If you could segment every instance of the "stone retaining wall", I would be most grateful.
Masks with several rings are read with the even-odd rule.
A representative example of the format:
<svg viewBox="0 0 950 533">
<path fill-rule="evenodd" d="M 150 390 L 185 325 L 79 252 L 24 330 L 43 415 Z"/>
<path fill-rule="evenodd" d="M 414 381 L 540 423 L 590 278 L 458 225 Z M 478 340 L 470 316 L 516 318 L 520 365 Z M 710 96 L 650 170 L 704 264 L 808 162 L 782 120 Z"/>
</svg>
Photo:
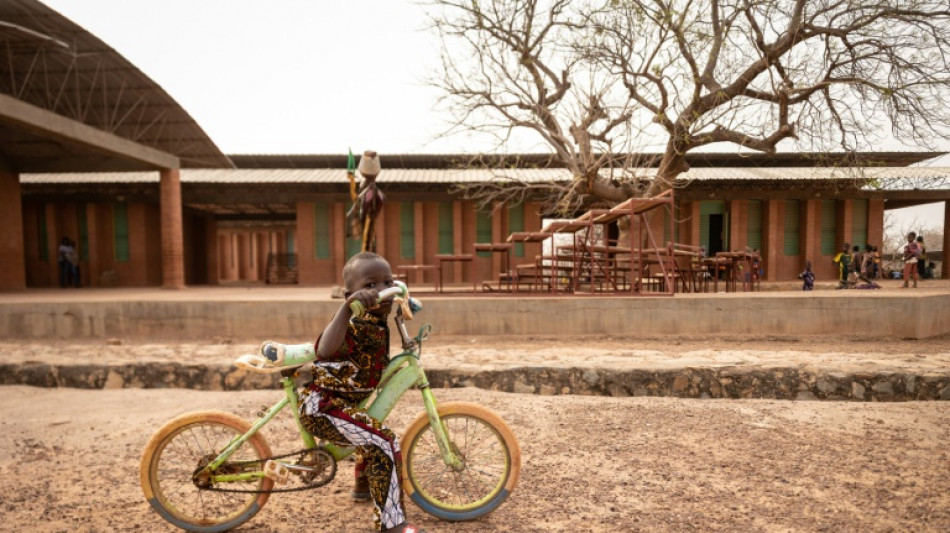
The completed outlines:
<svg viewBox="0 0 950 533">
<path fill-rule="evenodd" d="M 892 401 L 935 400 L 950 401 L 950 371 L 937 373 L 889 372 L 863 372 L 849 373 L 796 368 L 747 369 L 743 368 L 689 368 L 670 370 L 626 370 L 529 367 L 477 372 L 442 369 L 427 369 L 427 377 L 434 388 L 473 387 L 505 392 L 551 395 L 569 394 L 615 396 L 651 396 L 693 398 L 745 398 L 807 400 Z M 183 388 L 199 390 L 256 390 L 272 388 L 279 395 L 278 376 L 246 372 L 229 365 L 184 365 L 176 363 L 147 363 L 117 366 L 84 364 L 58 366 L 41 363 L 0 364 L 0 385 L 27 385 L 43 387 L 71 387 L 89 389 L 118 388 Z"/>
<path fill-rule="evenodd" d="M 855 294 L 836 296 L 832 290 L 806 295 L 795 293 L 755 293 L 643 298 L 619 297 L 538 296 L 506 297 L 436 297 L 425 299 L 425 308 L 416 321 L 431 323 L 437 335 L 532 335 L 555 336 L 618 334 L 631 336 L 688 335 L 832 336 L 922 339 L 950 333 L 950 294 L 940 293 L 907 297 L 909 293 Z M 188 341 L 226 338 L 238 341 L 258 341 L 268 338 L 294 338 L 320 331 L 341 305 L 339 301 L 120 301 L 0 303 L 0 339 L 104 339 L 109 338 Z"/>
</svg>

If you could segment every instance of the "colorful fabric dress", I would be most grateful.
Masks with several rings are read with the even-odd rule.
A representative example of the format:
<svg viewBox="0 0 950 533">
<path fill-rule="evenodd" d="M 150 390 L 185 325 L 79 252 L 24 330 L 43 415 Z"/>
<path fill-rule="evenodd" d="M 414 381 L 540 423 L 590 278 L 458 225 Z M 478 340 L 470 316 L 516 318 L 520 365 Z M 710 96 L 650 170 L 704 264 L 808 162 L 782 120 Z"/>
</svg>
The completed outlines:
<svg viewBox="0 0 950 533">
<path fill-rule="evenodd" d="M 338 445 L 358 447 L 362 453 L 375 509 L 377 530 L 393 527 L 405 521 L 400 480 L 400 452 L 395 433 L 357 406 L 372 394 L 389 362 L 389 330 L 385 319 L 366 314 L 366 318 L 354 318 L 350 322 L 341 347 L 331 356 L 319 359 L 313 364 L 312 381 L 304 386 L 300 400 L 300 412 L 303 425 L 315 437 Z"/>
</svg>

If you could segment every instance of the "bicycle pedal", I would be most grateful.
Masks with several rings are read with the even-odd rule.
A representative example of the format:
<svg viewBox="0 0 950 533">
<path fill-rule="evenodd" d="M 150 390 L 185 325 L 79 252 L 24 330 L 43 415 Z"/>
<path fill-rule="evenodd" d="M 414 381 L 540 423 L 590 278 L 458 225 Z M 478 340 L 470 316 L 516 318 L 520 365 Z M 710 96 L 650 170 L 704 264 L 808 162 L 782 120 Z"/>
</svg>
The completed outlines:
<svg viewBox="0 0 950 533">
<path fill-rule="evenodd" d="M 272 480 L 276 483 L 281 485 L 285 484 L 289 481 L 291 472 L 286 466 L 281 463 L 271 460 L 267 460 L 264 465 L 263 472 L 264 476 Z"/>
</svg>

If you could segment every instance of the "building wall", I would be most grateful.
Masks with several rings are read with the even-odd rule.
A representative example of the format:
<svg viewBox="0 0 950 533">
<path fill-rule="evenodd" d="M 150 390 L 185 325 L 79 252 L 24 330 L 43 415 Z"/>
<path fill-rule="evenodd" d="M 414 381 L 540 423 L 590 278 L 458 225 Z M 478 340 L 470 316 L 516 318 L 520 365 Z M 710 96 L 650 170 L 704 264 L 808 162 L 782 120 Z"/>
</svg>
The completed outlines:
<svg viewBox="0 0 950 533">
<path fill-rule="evenodd" d="M 331 201 L 320 204 L 325 219 L 319 226 L 327 233 L 321 257 L 317 257 L 316 202 L 298 202 L 295 221 L 276 231 L 268 221 L 259 226 L 232 227 L 205 214 L 186 211 L 183 216 L 186 284 L 265 282 L 269 253 L 287 253 L 290 245 L 297 258 L 298 283 L 302 285 L 342 284 L 341 269 L 348 256 L 345 214 L 347 202 Z M 40 202 L 28 201 L 21 203 L 22 245 L 25 284 L 30 287 L 50 287 L 58 285 L 57 245 L 64 235 L 80 244 L 80 217 L 86 215 L 86 253 L 80 267 L 83 285 L 161 286 L 162 278 L 160 209 L 155 203 L 127 202 L 129 261 L 119 261 L 115 253 L 114 203 Z M 452 254 L 471 254 L 476 240 L 476 203 L 433 193 L 421 198 L 390 196 L 377 222 L 377 250 L 395 266 L 414 264 L 438 265 L 440 220 L 446 220 L 442 205 L 451 206 Z M 835 279 L 836 269 L 829 254 L 822 254 L 822 204 L 819 198 L 798 201 L 799 217 L 798 254 L 785 255 L 785 219 L 788 203 L 780 199 L 761 201 L 763 267 L 765 280 L 793 280 L 810 260 L 819 280 Z M 657 246 L 663 247 L 671 240 L 690 245 L 701 245 L 701 200 L 680 200 L 671 218 L 659 210 L 648 221 Z M 458 284 L 497 280 L 504 268 L 501 253 L 467 262 L 447 263 L 443 283 Z M 749 245 L 750 201 L 745 199 L 725 200 L 727 250 L 745 250 Z M 834 252 L 853 239 L 854 202 L 848 199 L 835 201 Z M 497 205 L 490 215 L 492 242 L 505 242 L 514 227 L 510 209 Z M 867 202 L 867 243 L 879 246 L 883 232 L 883 200 Z M 402 208 L 407 201 L 414 216 L 412 257 L 402 257 Z M 539 231 L 543 223 L 539 204 L 524 205 L 523 231 Z M 532 263 L 541 252 L 541 243 L 525 243 L 521 257 L 513 253 L 510 267 Z M 434 284 L 437 276 L 431 272 L 409 274 L 412 283 Z M 41 244 L 41 226 L 45 225 L 46 245 Z M 47 258 L 42 260 L 41 246 Z"/>
</svg>

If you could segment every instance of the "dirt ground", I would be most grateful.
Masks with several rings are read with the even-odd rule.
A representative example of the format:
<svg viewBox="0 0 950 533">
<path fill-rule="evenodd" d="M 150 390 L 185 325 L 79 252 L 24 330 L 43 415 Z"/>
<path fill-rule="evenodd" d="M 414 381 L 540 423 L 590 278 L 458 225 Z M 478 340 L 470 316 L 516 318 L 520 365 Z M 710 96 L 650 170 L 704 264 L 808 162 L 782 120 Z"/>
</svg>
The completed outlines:
<svg viewBox="0 0 950 533">
<path fill-rule="evenodd" d="M 950 531 L 950 402 L 866 403 L 519 395 L 472 389 L 436 389 L 439 401 L 468 400 L 495 409 L 515 431 L 524 453 L 521 482 L 507 503 L 486 518 L 455 525 L 429 517 L 409 503 L 409 517 L 431 532 L 658 531 Z M 145 502 L 138 480 L 139 457 L 148 438 L 167 420 L 189 410 L 224 409 L 251 420 L 261 406 L 278 400 L 278 391 L 222 392 L 158 389 L 80 390 L 0 386 L 0 478 L 8 484 L 0 503 L 0 529 L 47 532 L 174 531 Z M 947 369 L 950 365 L 950 345 L 946 338 L 917 341 L 769 339 L 745 339 L 739 345 L 720 339 L 585 339 L 567 344 L 550 339 L 453 339 L 436 340 L 422 356 L 426 366 L 590 365 L 594 367 L 688 365 L 810 365 L 827 367 Z M 275 495 L 241 531 L 370 532 L 371 506 L 350 503 L 350 467 L 345 462 L 333 483 L 311 492 Z M 0 344 L 0 361 L 94 361 L 127 364 L 137 360 L 170 360 L 224 363 L 255 347 L 248 345 L 89 344 Z M 399 434 L 422 409 L 418 395 L 410 392 L 388 422 Z M 296 449 L 288 419 L 263 431 L 275 452 Z"/>
</svg>

